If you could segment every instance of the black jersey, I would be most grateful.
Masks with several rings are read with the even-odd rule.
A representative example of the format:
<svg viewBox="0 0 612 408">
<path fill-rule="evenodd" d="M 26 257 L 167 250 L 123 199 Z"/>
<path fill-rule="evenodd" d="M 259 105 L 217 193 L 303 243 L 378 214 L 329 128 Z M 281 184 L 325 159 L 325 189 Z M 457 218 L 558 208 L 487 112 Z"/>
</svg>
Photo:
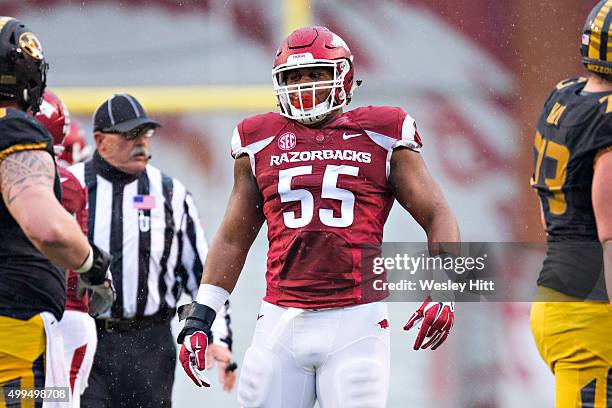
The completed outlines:
<svg viewBox="0 0 612 408">
<path fill-rule="evenodd" d="M 64 310 L 66 294 L 64 272 L 55 266 L 41 253 L 37 250 L 11 215 L 2 198 L 0 205 L 0 315 L 24 319 L 44 311 L 52 312 L 59 320 Z M 44 150 L 53 156 L 53 142 L 47 131 L 36 119 L 22 111 L 3 107 L 0 111 L 0 162 L 11 154 L 26 150 Z M 59 179 L 56 172 L 55 189 L 56 197 L 60 200 L 60 188 Z"/>
<path fill-rule="evenodd" d="M 534 146 L 534 170 L 531 181 L 540 198 L 546 224 L 548 252 L 538 283 L 569 295 L 584 298 L 607 299 L 603 278 L 602 250 L 598 241 L 597 230 L 591 197 L 591 188 L 595 161 L 599 154 L 612 146 L 612 92 L 592 93 L 582 93 L 587 78 L 572 78 L 559 83 L 548 98 L 538 122 Z"/>
</svg>

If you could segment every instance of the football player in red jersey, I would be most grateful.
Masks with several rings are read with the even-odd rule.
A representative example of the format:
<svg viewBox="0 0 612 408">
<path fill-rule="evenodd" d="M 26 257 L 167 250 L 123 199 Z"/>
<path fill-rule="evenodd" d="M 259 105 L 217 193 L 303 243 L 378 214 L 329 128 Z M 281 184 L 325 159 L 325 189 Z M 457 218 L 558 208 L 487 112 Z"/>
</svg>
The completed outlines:
<svg viewBox="0 0 612 408">
<path fill-rule="evenodd" d="M 68 132 L 61 145 L 62 150 L 57 157 L 58 164 L 64 167 L 68 167 L 74 164 L 88 160 L 93 155 L 93 149 L 88 145 L 80 127 L 76 121 L 70 121 Z"/>
<path fill-rule="evenodd" d="M 58 325 L 63 336 L 65 361 L 69 372 L 71 398 L 70 407 L 80 407 L 80 396 L 87 386 L 87 380 L 93 362 L 97 341 L 95 322 L 89 313 L 96 315 L 102 313 L 111 307 L 114 297 L 110 279 L 103 285 L 93 288 L 93 295 L 90 299 L 76 272 L 68 271 L 66 307 L 63 316 Z M 66 146 L 72 147 L 75 142 L 84 144 L 78 148 L 82 151 L 85 146 L 85 140 L 80 134 L 71 134 L 76 130 L 75 123 L 70 120 L 70 114 L 61 99 L 48 89 L 44 91 L 40 110 L 35 116 L 47 129 L 53 138 L 61 184 L 62 206 L 75 217 L 84 234 L 87 234 L 87 188 L 65 167 L 74 164 L 72 155 L 66 154 Z M 67 138 L 72 135 L 72 139 L 67 144 Z"/>
<path fill-rule="evenodd" d="M 435 181 L 431 177 L 419 153 L 422 145 L 415 121 L 400 108 L 370 106 L 343 112 L 355 87 L 353 57 L 344 40 L 324 27 L 308 27 L 294 31 L 279 47 L 274 63 L 273 82 L 281 112 L 253 116 L 237 124 L 230 149 L 235 160 L 234 184 L 225 216 L 207 256 L 203 280 L 196 301 L 182 310 L 186 323 L 177 340 L 182 346 L 179 358 L 188 375 L 198 385 L 209 386 L 203 374 L 207 336 L 216 313 L 235 286 L 250 247 L 265 220 L 268 226 L 267 290 L 260 309 L 253 341 L 245 356 L 238 391 L 238 400 L 243 407 L 312 407 L 317 399 L 322 407 L 366 406 L 386 407 L 389 377 L 389 337 L 386 292 L 369 290 L 373 278 L 362 265 L 363 245 L 381 245 L 384 225 L 395 198 L 426 231 L 432 256 L 439 252 L 437 243 L 458 242 L 459 233 L 456 221 Z M 409 320 L 404 329 L 422 323 L 414 348 L 437 348 L 447 337 L 453 322 L 453 303 L 435 302 L 428 298 Z"/>
</svg>

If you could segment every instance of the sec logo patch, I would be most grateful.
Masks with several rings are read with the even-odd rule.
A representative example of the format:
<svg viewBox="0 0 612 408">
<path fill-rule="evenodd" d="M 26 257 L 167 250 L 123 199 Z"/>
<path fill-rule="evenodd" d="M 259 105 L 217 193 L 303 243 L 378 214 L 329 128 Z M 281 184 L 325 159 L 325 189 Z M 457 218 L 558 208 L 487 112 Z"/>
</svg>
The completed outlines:
<svg viewBox="0 0 612 408">
<path fill-rule="evenodd" d="M 278 140 L 278 146 L 281 150 L 285 150 L 285 151 L 293 149 L 296 146 L 297 138 L 295 134 L 290 132 L 288 132 L 281 135 Z"/>
</svg>

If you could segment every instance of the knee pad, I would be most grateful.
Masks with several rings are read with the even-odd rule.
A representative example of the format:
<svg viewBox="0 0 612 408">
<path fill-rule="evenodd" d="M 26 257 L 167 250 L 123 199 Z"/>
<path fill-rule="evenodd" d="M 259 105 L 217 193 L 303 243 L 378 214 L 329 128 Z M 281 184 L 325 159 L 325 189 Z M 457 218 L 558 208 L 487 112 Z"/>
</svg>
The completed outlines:
<svg viewBox="0 0 612 408">
<path fill-rule="evenodd" d="M 374 359 L 363 358 L 365 359 L 354 360 L 338 368 L 336 372 L 335 379 L 338 386 L 338 398 L 341 407 L 380 408 L 386 407 L 389 383 L 389 374 L 381 362 Z"/>
<path fill-rule="evenodd" d="M 238 401 L 243 408 L 253 408 L 260 407 L 264 404 L 269 393 L 270 387 L 274 377 L 276 357 L 271 352 L 264 348 L 252 346 L 246 351 L 240 376 L 238 386 Z"/>
</svg>

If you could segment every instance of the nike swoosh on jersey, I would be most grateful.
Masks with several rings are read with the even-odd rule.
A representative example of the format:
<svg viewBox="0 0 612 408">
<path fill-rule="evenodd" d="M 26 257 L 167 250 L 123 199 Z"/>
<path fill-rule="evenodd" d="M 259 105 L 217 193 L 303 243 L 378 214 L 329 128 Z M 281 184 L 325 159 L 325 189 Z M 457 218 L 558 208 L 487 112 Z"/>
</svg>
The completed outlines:
<svg viewBox="0 0 612 408">
<path fill-rule="evenodd" d="M 347 140 L 356 137 L 363 135 L 361 134 L 349 134 L 343 133 L 343 140 Z"/>
<path fill-rule="evenodd" d="M 60 182 L 63 183 L 68 180 L 68 178 L 62 177 L 60 177 Z"/>
</svg>

